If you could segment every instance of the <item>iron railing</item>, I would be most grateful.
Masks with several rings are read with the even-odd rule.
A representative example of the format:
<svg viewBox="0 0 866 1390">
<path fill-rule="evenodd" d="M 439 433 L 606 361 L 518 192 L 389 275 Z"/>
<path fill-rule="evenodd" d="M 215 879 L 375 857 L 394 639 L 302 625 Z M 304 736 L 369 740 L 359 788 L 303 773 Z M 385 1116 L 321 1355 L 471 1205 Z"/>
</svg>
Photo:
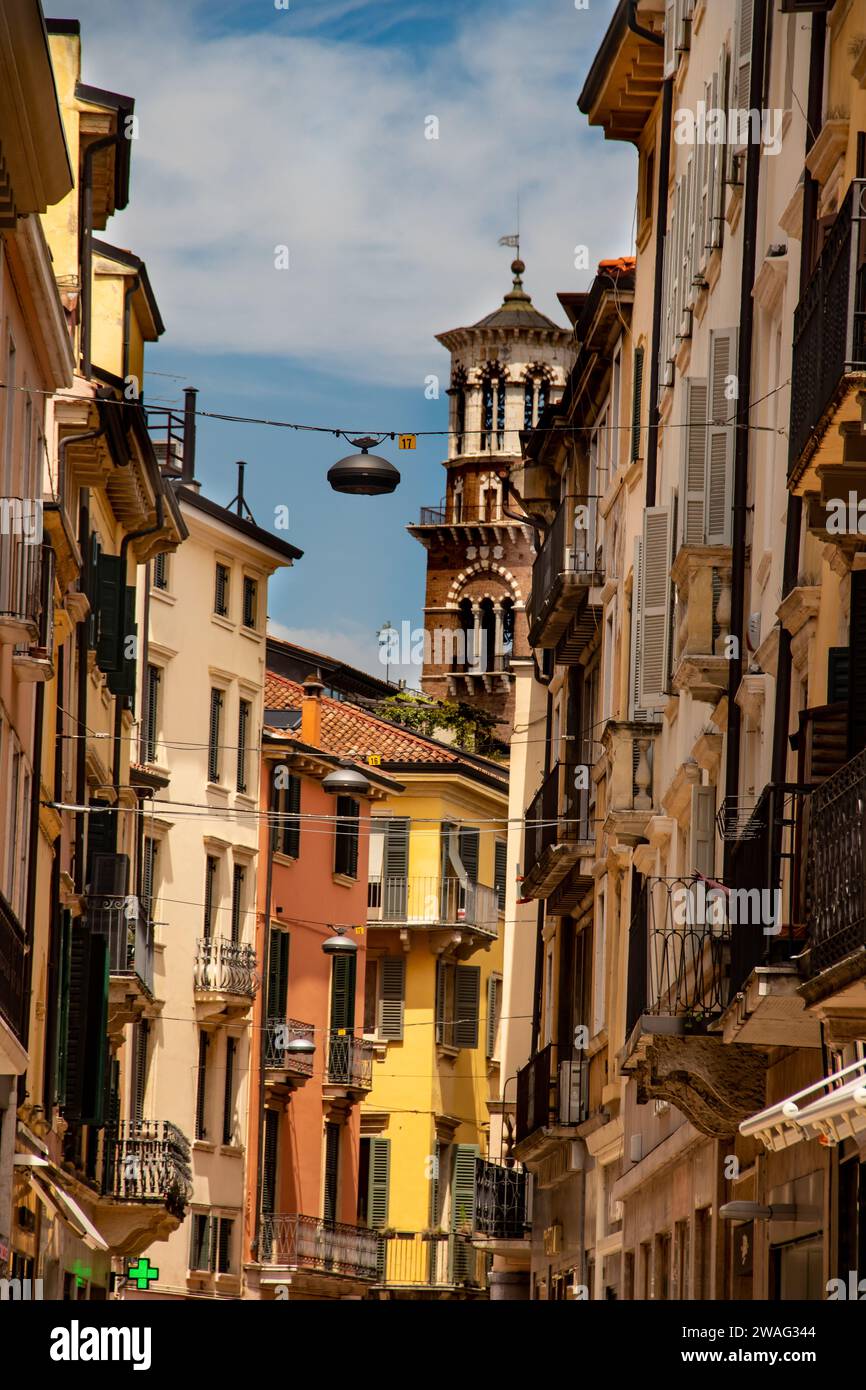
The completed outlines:
<svg viewBox="0 0 866 1390">
<path fill-rule="evenodd" d="M 810 802 L 808 852 L 806 878 L 806 919 L 811 943 L 810 970 L 813 975 L 835 964 L 860 947 L 866 946 L 866 750 L 864 750 L 813 791 Z"/>
<path fill-rule="evenodd" d="M 0 1014 L 20 1040 L 24 1035 L 25 991 L 25 967 L 26 945 L 24 934 L 14 914 L 4 897 L 0 893 Z"/>
<path fill-rule="evenodd" d="M 722 1012 L 728 1001 L 727 985 L 729 968 L 731 931 L 724 905 L 725 895 L 714 896 L 703 879 L 656 878 L 647 879 L 647 960 L 648 970 L 646 1003 L 641 1013 L 686 1019 L 697 1031 Z"/>
<path fill-rule="evenodd" d="M 106 1129 L 103 1174 L 103 1194 L 121 1201 L 163 1203 L 172 1214 L 181 1218 L 192 1194 L 189 1141 L 178 1127 L 167 1121 L 123 1121 Z"/>
<path fill-rule="evenodd" d="M 804 291 L 794 317 L 789 454 L 789 472 L 795 468 L 846 374 L 866 371 L 866 179 L 854 179 L 831 228 L 817 264 Z"/>
<path fill-rule="evenodd" d="M 397 1232 L 381 1233 L 380 1241 L 378 1282 L 383 1285 L 406 1288 L 447 1288 L 468 1287 L 482 1289 L 487 1285 L 487 1258 L 483 1252 L 475 1249 L 468 1234 L 441 1232 Z"/>
<path fill-rule="evenodd" d="M 399 924 L 470 925 L 493 935 L 497 934 L 500 912 L 496 890 L 488 886 L 447 877 L 403 875 L 381 875 L 370 878 L 368 885 L 368 921 Z"/>
<path fill-rule="evenodd" d="M 434 506 L 425 506 L 420 509 L 419 525 L 460 525 L 529 524 L 526 520 L 522 520 L 515 507 L 511 508 L 515 515 L 507 515 L 504 504 L 470 507 L 453 503 L 450 507 L 444 502 Z"/>
<path fill-rule="evenodd" d="M 265 1214 L 262 1221 L 261 1246 L 261 1263 L 280 1268 L 299 1268 L 375 1282 L 379 1269 L 379 1233 L 374 1229 L 302 1215 Z"/>
<path fill-rule="evenodd" d="M 179 472 L 182 468 L 185 436 L 183 412 L 161 407 L 153 407 L 147 406 L 146 411 L 147 425 L 155 455 L 160 465 Z"/>
<path fill-rule="evenodd" d="M 528 1184 L 527 1175 L 521 1168 L 494 1163 L 479 1158 L 476 1163 L 475 1208 L 475 1228 L 477 1233 L 493 1239 L 523 1239 L 527 1234 L 529 1226 L 527 1207 Z"/>
<path fill-rule="evenodd" d="M 12 639 L 17 642 L 31 637 L 35 640 L 39 627 L 41 610 L 42 546 L 30 540 L 25 534 L 0 532 L 0 641 L 4 640 L 3 633 L 13 628 Z M 7 503 L 22 505 L 19 499 L 5 499 Z"/>
<path fill-rule="evenodd" d="M 528 605 L 528 619 L 531 634 L 545 620 L 560 596 L 565 575 L 582 576 L 588 581 L 600 577 L 601 563 L 597 543 L 597 513 L 598 499 L 595 495 L 569 496 L 561 504 L 533 565 L 530 597 Z"/>
<path fill-rule="evenodd" d="M 649 956 L 648 952 L 649 938 L 648 933 L 649 909 L 648 900 L 649 894 L 648 881 L 633 868 L 631 882 L 631 918 L 629 928 L 626 1007 L 626 1041 L 629 1037 L 645 1010 L 647 997 Z"/>
<path fill-rule="evenodd" d="M 570 842 L 589 842 L 592 837 L 589 788 L 576 788 L 575 783 L 578 764 L 563 764 L 557 763 L 547 775 L 525 814 L 524 852 L 524 876 L 528 876 L 547 849 L 557 843 Z"/>
<path fill-rule="evenodd" d="M 136 976 L 149 994 L 153 995 L 154 969 L 154 925 L 143 903 L 134 895 L 90 895 L 87 900 L 87 920 L 93 931 L 107 939 L 108 946 L 109 972 L 111 976 Z"/>
<path fill-rule="evenodd" d="M 265 1038 L 265 1050 L 264 1063 L 266 1070 L 273 1070 L 310 1077 L 313 1072 L 313 1055 L 292 1052 L 286 1045 L 294 1040 L 314 1041 L 315 1030 L 313 1025 L 286 1018 L 270 1018 L 267 1023 Z"/>
<path fill-rule="evenodd" d="M 329 1084 L 345 1086 L 353 1090 L 368 1091 L 372 1088 L 372 1067 L 374 1047 L 372 1042 L 354 1037 L 350 1034 L 341 1030 L 332 1030 L 329 1036 L 327 1063 L 327 1080 Z"/>
<path fill-rule="evenodd" d="M 518 1143 L 540 1129 L 546 1128 L 556 1121 L 557 1077 L 553 1066 L 554 1058 L 554 1046 L 550 1044 L 534 1055 L 526 1065 L 518 1071 L 515 1134 L 515 1139 Z"/>
<path fill-rule="evenodd" d="M 39 602 L 35 620 L 37 624 L 37 633 L 34 640 L 26 640 L 15 647 L 13 656 L 45 661 L 50 660 L 53 651 L 54 639 L 54 584 L 56 561 L 54 550 L 48 543 L 40 546 L 38 584 Z"/>
<path fill-rule="evenodd" d="M 254 946 L 224 937 L 207 937 L 198 939 L 195 966 L 194 987 L 197 991 L 226 993 L 251 998 L 255 995 L 257 984 L 256 955 Z"/>
</svg>

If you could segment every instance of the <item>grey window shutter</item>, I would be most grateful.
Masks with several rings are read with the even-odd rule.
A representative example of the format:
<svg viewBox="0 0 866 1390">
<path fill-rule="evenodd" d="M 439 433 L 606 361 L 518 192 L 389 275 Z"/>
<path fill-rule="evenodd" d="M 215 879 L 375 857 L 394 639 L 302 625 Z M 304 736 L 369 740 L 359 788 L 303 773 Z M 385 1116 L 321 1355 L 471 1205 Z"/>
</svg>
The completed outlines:
<svg viewBox="0 0 866 1390">
<path fill-rule="evenodd" d="M 234 864 L 233 869 L 231 909 L 231 938 L 234 943 L 240 942 L 243 934 L 242 909 L 243 890 L 245 878 L 245 870 L 242 865 Z"/>
<path fill-rule="evenodd" d="M 223 697 L 220 689 L 211 689 L 209 725 L 208 770 L 208 780 L 212 783 L 218 783 L 220 775 L 220 746 L 221 713 L 223 705 Z"/>
<path fill-rule="evenodd" d="M 494 888 L 496 892 L 498 908 L 501 913 L 505 911 L 507 876 L 507 843 L 503 841 L 496 841 L 494 847 Z"/>
<path fill-rule="evenodd" d="M 690 862 L 690 871 L 700 873 L 707 877 L 713 877 L 715 873 L 715 829 L 716 789 L 711 786 L 694 786 L 691 793 Z"/>
<path fill-rule="evenodd" d="M 644 357 L 644 349 L 642 346 L 635 349 L 633 356 L 632 413 L 631 447 L 630 457 L 633 462 L 642 457 L 641 446 L 641 416 L 643 385 Z"/>
<path fill-rule="evenodd" d="M 677 63 L 676 40 L 676 0 L 665 0 L 664 35 L 664 74 L 665 78 L 673 76 Z"/>
<path fill-rule="evenodd" d="M 237 1042 L 236 1038 L 228 1037 L 226 1041 L 226 1051 L 224 1085 L 223 1124 L 223 1136 L 222 1141 L 224 1145 L 231 1145 L 234 1135 L 234 1067 Z"/>
<path fill-rule="evenodd" d="M 737 333 L 732 329 L 710 334 L 709 416 L 705 494 L 705 525 L 706 543 L 712 545 L 730 545 L 732 537 L 732 495 L 734 462 L 736 401 L 726 398 L 727 379 L 736 373 Z"/>
<path fill-rule="evenodd" d="M 382 1230 L 386 1228 L 388 1223 L 390 1172 L 390 1140 L 379 1137 L 371 1137 L 370 1142 L 369 1174 L 368 1185 L 368 1223 L 371 1228 Z"/>
<path fill-rule="evenodd" d="M 382 958 L 379 963 L 379 990 L 377 1032 L 379 1037 L 388 1040 L 402 1040 L 404 1023 L 405 977 L 405 961 L 402 957 L 388 956 Z"/>
<path fill-rule="evenodd" d="M 640 631 L 639 660 L 640 675 L 639 704 L 644 709 L 656 708 L 666 703 L 669 656 L 670 624 L 670 578 L 672 513 L 670 506 L 656 506 L 645 510 L 641 556 Z"/>
<path fill-rule="evenodd" d="M 450 1020 L 446 1020 L 446 971 L 449 967 L 442 960 L 436 960 L 435 1012 L 435 1037 L 437 1045 L 450 1041 Z"/>
<path fill-rule="evenodd" d="M 640 703 L 641 619 L 640 614 L 642 562 L 642 539 L 636 536 L 634 546 L 634 563 L 632 593 L 630 642 L 631 648 L 630 673 L 630 720 L 637 722 L 645 722 L 651 717 L 648 712 Z"/>
<path fill-rule="evenodd" d="M 495 974 L 488 976 L 487 989 L 486 1055 L 489 1060 L 496 1060 L 498 1053 L 497 1046 L 501 1011 L 502 989 L 502 977 Z"/>
<path fill-rule="evenodd" d="M 456 965 L 455 970 L 455 1008 L 454 1045 L 459 1048 L 475 1048 L 478 1044 L 478 1033 L 480 990 L 480 967 L 474 966 Z"/>
<path fill-rule="evenodd" d="M 723 240 L 724 218 L 726 151 L 724 144 L 715 143 L 708 146 L 710 163 L 708 232 L 707 243 L 709 249 L 721 246 Z M 723 46 L 720 55 L 718 70 L 713 74 L 711 89 L 711 109 L 727 108 L 727 49 Z"/>
<path fill-rule="evenodd" d="M 686 428 L 683 432 L 683 475 L 681 487 L 682 507 L 682 543 L 689 546 L 703 546 L 705 537 L 705 498 L 707 455 L 707 412 L 708 390 L 706 381 L 689 378 L 685 383 Z"/>
<path fill-rule="evenodd" d="M 739 111 L 748 111 L 750 102 L 751 64 L 753 20 L 753 0 L 738 0 L 735 30 L 734 66 L 734 104 Z"/>
<path fill-rule="evenodd" d="M 206 1124 L 207 1056 L 209 1041 L 209 1035 L 202 1030 L 199 1035 L 199 1045 L 196 1096 L 195 1129 L 195 1138 L 200 1139 L 206 1139 L 207 1135 Z"/>
<path fill-rule="evenodd" d="M 458 841 L 459 845 L 458 853 L 470 883 L 477 883 L 478 879 L 479 845 L 480 830 L 473 828 L 464 828 L 459 831 Z"/>
<path fill-rule="evenodd" d="M 395 818 L 387 819 L 385 826 L 385 838 L 383 854 L 383 906 L 385 921 L 400 921 L 405 919 L 407 913 L 408 893 L 409 832 L 410 826 L 409 818 Z"/>
</svg>

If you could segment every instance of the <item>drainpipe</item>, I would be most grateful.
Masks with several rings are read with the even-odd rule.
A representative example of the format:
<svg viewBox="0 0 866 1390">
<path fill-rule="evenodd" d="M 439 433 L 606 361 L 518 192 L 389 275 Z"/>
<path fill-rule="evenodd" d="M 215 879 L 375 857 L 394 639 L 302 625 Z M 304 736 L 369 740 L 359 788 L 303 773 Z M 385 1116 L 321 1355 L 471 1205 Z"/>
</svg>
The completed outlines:
<svg viewBox="0 0 866 1390">
<path fill-rule="evenodd" d="M 654 506 L 656 499 L 658 432 L 660 420 L 659 399 L 659 358 L 661 338 L 663 276 L 667 220 L 673 102 L 673 77 L 664 80 L 663 89 L 661 130 L 658 145 L 658 188 L 656 200 L 656 249 L 654 275 L 653 325 L 651 346 L 649 415 L 646 463 L 646 507 Z"/>
<path fill-rule="evenodd" d="M 262 978 L 260 1026 L 258 1032 L 258 1101 L 256 1150 L 257 1158 L 255 1203 L 253 1217 L 253 1237 L 251 1243 L 251 1252 L 254 1260 L 260 1261 L 261 1214 L 263 1189 L 264 1117 L 265 1107 L 265 1036 L 268 1023 L 267 969 L 263 968 Z M 270 926 L 273 872 L 274 835 L 272 826 L 267 822 L 266 881 L 264 903 L 264 926 L 262 950 L 263 967 L 267 961 L 268 943 Z M 268 772 L 267 806 L 270 810 L 272 770 L 266 759 L 262 761 Z"/>
<path fill-rule="evenodd" d="M 771 781 L 777 784 L 786 782 L 790 713 L 791 671 L 791 634 L 780 624 L 774 715 Z M 805 136 L 806 152 L 811 147 L 814 131 L 821 127 L 823 112 L 823 86 L 826 33 L 826 15 L 816 12 L 812 17 L 810 67 Z M 782 599 L 786 597 L 796 585 L 799 563 L 802 511 L 802 497 L 788 493 L 782 587 Z M 800 292 L 801 298 L 810 277 L 812 265 L 811 245 L 819 192 L 819 186 L 804 165 L 804 192 L 801 243 Z M 781 827 L 774 827 L 774 851 L 781 843 Z"/>
<path fill-rule="evenodd" d="M 93 157 L 102 150 L 111 146 L 118 146 L 121 136 L 115 134 L 97 139 L 88 146 L 84 153 L 82 183 L 81 228 L 81 286 L 80 293 L 81 311 L 80 334 L 80 354 L 82 375 L 89 380 L 92 374 L 91 351 L 93 199 Z"/>
<path fill-rule="evenodd" d="M 725 796 L 738 795 L 741 733 L 741 712 L 735 698 L 742 678 L 742 646 L 744 638 L 746 543 L 750 433 L 748 427 L 751 411 L 751 386 L 754 303 L 752 293 L 755 278 L 757 229 L 762 146 L 759 140 L 748 145 L 743 217 L 744 236 L 741 281 L 737 370 L 738 392 L 733 499 L 731 634 L 736 640 L 736 654 L 729 662 L 728 719 L 725 783 Z M 749 105 L 751 110 L 763 110 L 768 30 L 768 0 L 755 0 L 753 22 Z M 733 843 L 725 841 L 725 873 L 730 873 Z"/>
<path fill-rule="evenodd" d="M 664 47 L 664 37 L 640 25 L 637 20 L 638 0 L 630 0 L 627 13 L 627 23 L 629 30 L 638 36 L 658 46 Z"/>
</svg>

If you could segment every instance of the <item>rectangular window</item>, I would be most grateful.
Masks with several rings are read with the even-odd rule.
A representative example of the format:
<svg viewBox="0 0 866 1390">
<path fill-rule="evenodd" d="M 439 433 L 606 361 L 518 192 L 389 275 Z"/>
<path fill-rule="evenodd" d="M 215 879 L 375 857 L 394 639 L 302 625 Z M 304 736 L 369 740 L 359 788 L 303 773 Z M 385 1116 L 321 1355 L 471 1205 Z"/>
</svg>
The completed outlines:
<svg viewBox="0 0 866 1390">
<path fill-rule="evenodd" d="M 501 1016 L 503 981 L 501 975 L 493 974 L 488 977 L 487 996 L 486 1056 L 488 1060 L 495 1061 L 499 1059 L 500 1023 Z"/>
<path fill-rule="evenodd" d="M 159 845 L 157 840 L 151 836 L 145 836 L 143 843 L 141 883 L 141 896 L 144 915 L 149 919 L 153 916 Z"/>
<path fill-rule="evenodd" d="M 241 940 L 243 930 L 242 911 L 244 885 L 245 877 L 245 867 L 236 863 L 233 867 L 231 913 L 231 940 L 236 943 Z"/>
<path fill-rule="evenodd" d="M 338 796 L 336 803 L 337 822 L 335 840 L 335 857 L 334 872 L 350 878 L 357 878 L 359 833 L 359 803 L 349 796 Z"/>
<path fill-rule="evenodd" d="M 215 571 L 214 613 L 219 616 L 227 617 L 229 612 L 229 594 L 230 572 L 229 567 L 217 561 Z"/>
<path fill-rule="evenodd" d="M 244 576 L 243 585 L 243 625 L 248 628 L 255 629 L 257 625 L 257 609 L 258 585 L 256 580 L 248 576 Z"/>
<path fill-rule="evenodd" d="M 142 758 L 145 764 L 155 764 L 157 760 L 157 739 L 159 723 L 159 695 L 161 679 L 161 669 L 148 663 L 146 674 L 144 731 Z"/>
<path fill-rule="evenodd" d="M 273 788 L 272 799 L 274 848 L 276 852 L 295 859 L 299 858 L 301 778 L 290 775 L 286 786 Z"/>
<path fill-rule="evenodd" d="M 325 1173 L 323 1215 L 325 1221 L 332 1223 L 338 1219 L 339 1171 L 341 1127 L 338 1123 L 327 1122 L 325 1128 Z"/>
<path fill-rule="evenodd" d="M 222 721 L 223 699 L 223 692 L 216 688 L 212 688 L 210 700 L 209 736 L 208 759 L 208 781 L 217 784 L 220 780 L 220 745 Z"/>
<path fill-rule="evenodd" d="M 435 1027 L 437 1044 L 454 1048 L 475 1048 L 478 1044 L 480 990 L 480 967 L 457 965 L 447 962 L 438 961 L 436 981 L 436 1012 Z"/>
<path fill-rule="evenodd" d="M 213 1218 L 207 1213 L 193 1213 L 192 1218 L 190 1258 L 190 1270 L 208 1272 L 213 1268 L 211 1260 Z"/>
<path fill-rule="evenodd" d="M 133 1122 L 140 1125 L 143 1121 L 148 1063 L 149 1023 L 147 1019 L 142 1019 L 136 1026 L 134 1032 L 135 1047 L 131 1091 L 131 1118 Z"/>
<path fill-rule="evenodd" d="M 267 991 L 267 1015 L 270 1020 L 278 1021 L 285 1018 L 287 1007 L 289 956 L 290 938 L 288 932 L 271 926 L 269 937 Z"/>
<path fill-rule="evenodd" d="M 496 841 L 494 848 L 494 887 L 497 897 L 498 909 L 501 914 L 505 911 L 507 860 L 507 844 L 503 841 Z"/>
<path fill-rule="evenodd" d="M 213 934 L 216 906 L 216 894 L 218 867 L 218 860 L 215 856 L 206 855 L 206 868 L 204 898 L 204 909 L 203 930 L 205 939 L 209 939 Z"/>
<path fill-rule="evenodd" d="M 233 1037 L 227 1037 L 226 1044 L 225 1077 L 223 1115 L 223 1132 L 222 1141 L 224 1145 L 231 1145 L 234 1137 L 234 1068 L 237 1043 Z"/>
<path fill-rule="evenodd" d="M 218 1217 L 218 1226 L 217 1273 L 231 1273 L 232 1267 L 231 1257 L 232 1253 L 233 1220 L 225 1217 Z"/>
<path fill-rule="evenodd" d="M 241 699 L 239 703 L 238 734 L 237 763 L 236 790 L 241 793 L 247 792 L 247 770 L 248 752 L 247 745 L 252 707 L 250 701 Z"/>
<path fill-rule="evenodd" d="M 207 1137 L 206 1119 L 207 1097 L 207 1056 L 209 1044 L 209 1037 L 206 1032 L 200 1031 L 199 1039 L 196 1096 L 195 1127 L 195 1139 L 204 1141 Z"/>
<path fill-rule="evenodd" d="M 162 591 L 168 590 L 168 556 L 167 552 L 162 552 L 154 557 L 152 573 L 152 588 Z"/>
</svg>

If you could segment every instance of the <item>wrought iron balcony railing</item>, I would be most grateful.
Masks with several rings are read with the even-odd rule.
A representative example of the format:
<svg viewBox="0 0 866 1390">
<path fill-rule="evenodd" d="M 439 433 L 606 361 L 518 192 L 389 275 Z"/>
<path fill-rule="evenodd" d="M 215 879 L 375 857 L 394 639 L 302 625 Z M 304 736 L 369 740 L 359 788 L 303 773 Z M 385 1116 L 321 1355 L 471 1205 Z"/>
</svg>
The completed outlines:
<svg viewBox="0 0 866 1390">
<path fill-rule="evenodd" d="M 450 506 L 443 502 L 436 506 L 421 507 L 418 526 L 435 525 L 462 526 L 530 524 L 521 519 L 516 505 L 509 508 L 515 515 L 506 515 L 502 504 L 492 501 L 486 505 L 470 507 L 454 501 Z"/>
<path fill-rule="evenodd" d="M 573 596 L 578 589 L 587 587 L 601 578 L 602 561 L 597 540 L 597 496 L 569 496 L 562 502 L 533 565 L 531 591 L 528 607 L 530 645 L 554 646 L 575 605 Z M 561 620 L 553 624 L 548 621 L 558 613 Z"/>
<path fill-rule="evenodd" d="M 20 1040 L 24 1034 L 25 986 L 25 964 L 26 946 L 24 934 L 14 914 L 2 894 L 0 894 L 0 1014 Z"/>
<path fill-rule="evenodd" d="M 257 981 L 255 948 L 251 945 L 223 937 L 206 937 L 198 940 L 195 966 L 194 989 L 203 993 L 216 992 L 251 998 L 256 993 Z"/>
<path fill-rule="evenodd" d="M 642 1014 L 681 1018 L 700 1032 L 709 1020 L 718 1016 L 727 1004 L 730 959 L 731 925 L 726 892 L 714 889 L 702 879 L 647 878 L 640 891 L 643 898 L 635 906 L 631 927 L 627 1015 L 632 1027 Z"/>
<path fill-rule="evenodd" d="M 134 895 L 112 896 L 89 894 L 87 901 L 87 919 L 93 931 L 108 939 L 109 974 L 113 977 L 135 976 L 149 993 L 153 995 L 154 969 L 154 926 L 144 904 Z"/>
<path fill-rule="evenodd" d="M 29 638 L 15 646 L 13 655 L 19 679 L 50 679 L 53 674 L 52 662 L 54 642 L 54 586 L 56 559 L 52 546 L 46 543 L 40 547 L 38 584 L 39 602 L 36 616 L 37 630 L 35 638 Z"/>
<path fill-rule="evenodd" d="M 20 527 L 13 527 L 8 518 L 12 514 L 9 509 L 29 506 L 20 499 L 0 499 L 5 507 L 0 516 L 0 644 L 7 642 L 19 643 L 36 641 L 39 633 L 41 607 L 42 545 L 27 536 Z"/>
<path fill-rule="evenodd" d="M 475 1209 L 475 1232 L 493 1239 L 510 1240 L 525 1238 L 529 1225 L 527 1207 L 527 1175 L 523 1169 L 514 1166 L 509 1167 L 478 1158 L 476 1166 Z"/>
<path fill-rule="evenodd" d="M 314 1059 L 313 1055 L 293 1052 L 287 1045 L 294 1040 L 314 1041 L 315 1030 L 313 1025 L 286 1018 L 270 1018 L 267 1023 L 265 1038 L 265 1055 L 264 1062 L 266 1070 L 283 1072 L 306 1077 L 312 1076 Z"/>
<path fill-rule="evenodd" d="M 378 1283 L 388 1287 L 428 1289 L 461 1287 L 483 1289 L 487 1286 L 487 1257 L 473 1246 L 469 1234 L 441 1232 L 403 1232 L 397 1231 L 380 1235 Z"/>
<path fill-rule="evenodd" d="M 789 457 L 789 473 L 795 469 L 814 436 L 823 415 L 830 408 L 847 374 L 866 371 L 866 179 L 856 178 L 851 185 L 827 237 L 825 245 L 796 310 L 794 320 Z"/>
<path fill-rule="evenodd" d="M 866 753 L 865 749 L 814 790 L 810 798 L 808 850 L 806 881 L 806 920 L 811 942 L 810 973 L 814 975 L 840 961 L 866 943 Z"/>
<path fill-rule="evenodd" d="M 557 763 L 548 774 L 526 811 L 524 841 L 524 876 L 528 876 L 547 850 L 556 844 L 589 842 L 593 835 L 590 811 L 590 788 L 576 788 L 577 765 Z"/>
<path fill-rule="evenodd" d="M 353 1037 L 350 1033 L 339 1030 L 332 1030 L 329 1036 L 327 1063 L 327 1082 L 333 1085 L 344 1086 L 351 1090 L 368 1091 L 372 1088 L 372 1066 L 374 1051 L 373 1042 Z"/>
<path fill-rule="evenodd" d="M 496 889 L 469 881 L 464 885 L 458 879 L 438 876 L 382 875 L 370 878 L 368 886 L 368 921 L 399 924 L 472 926 L 492 935 L 497 934 L 500 912 Z"/>
<path fill-rule="evenodd" d="M 137 1203 L 163 1203 L 172 1214 L 181 1218 L 192 1193 L 189 1141 L 180 1129 L 168 1121 L 122 1121 L 106 1130 L 103 1176 L 103 1194 L 118 1200 Z"/>
<path fill-rule="evenodd" d="M 265 1214 L 262 1223 L 260 1260 L 262 1264 L 282 1268 L 299 1268 L 375 1282 L 379 1269 L 379 1233 L 370 1228 L 334 1222 L 304 1215 Z"/>
</svg>

